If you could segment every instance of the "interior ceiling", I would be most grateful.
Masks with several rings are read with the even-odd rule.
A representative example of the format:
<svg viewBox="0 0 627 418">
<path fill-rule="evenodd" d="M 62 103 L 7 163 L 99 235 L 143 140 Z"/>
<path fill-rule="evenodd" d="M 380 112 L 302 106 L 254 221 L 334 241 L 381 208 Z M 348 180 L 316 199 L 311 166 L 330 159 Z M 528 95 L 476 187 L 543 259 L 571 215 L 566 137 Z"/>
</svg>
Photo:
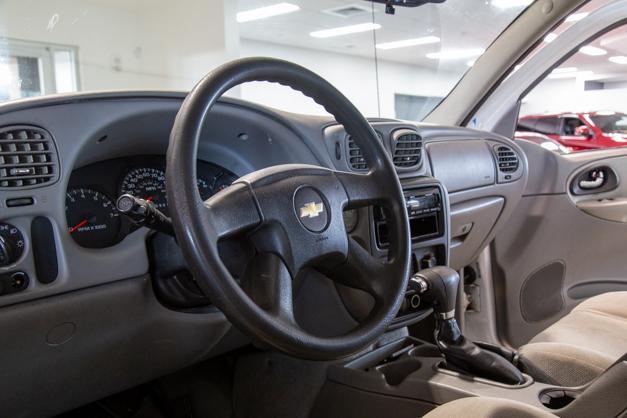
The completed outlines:
<svg viewBox="0 0 627 418">
<path fill-rule="evenodd" d="M 426 53 L 449 49 L 472 48 L 486 48 L 511 21 L 523 10 L 523 6 L 503 9 L 494 6 L 487 0 L 448 0 L 443 4 L 430 4 L 415 8 L 396 7 L 396 15 L 386 15 L 383 5 L 361 0 L 288 0 L 293 4 L 300 6 L 301 10 L 285 15 L 239 24 L 241 38 L 367 57 L 374 57 L 374 37 L 372 31 L 324 39 L 313 38 L 308 33 L 318 30 L 371 22 L 373 18 L 371 11 L 349 17 L 333 16 L 327 10 L 354 5 L 368 9 L 374 8 L 374 21 L 383 27 L 375 32 L 377 43 L 396 41 L 427 36 L 436 36 L 442 39 L 440 43 L 387 50 L 376 50 L 380 59 L 432 68 L 455 71 L 466 67 L 471 58 L 442 61 L 425 58 Z M 277 3 L 279 0 L 238 0 L 238 10 L 248 10 Z"/>
</svg>

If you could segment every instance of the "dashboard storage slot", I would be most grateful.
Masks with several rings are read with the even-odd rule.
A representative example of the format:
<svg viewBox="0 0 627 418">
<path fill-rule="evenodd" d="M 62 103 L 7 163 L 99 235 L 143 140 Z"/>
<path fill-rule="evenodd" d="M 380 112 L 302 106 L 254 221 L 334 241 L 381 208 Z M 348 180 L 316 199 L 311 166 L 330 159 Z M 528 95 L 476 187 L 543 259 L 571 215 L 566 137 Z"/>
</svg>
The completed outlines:
<svg viewBox="0 0 627 418">
<path fill-rule="evenodd" d="M 31 234 L 35 267 L 38 281 L 44 284 L 49 284 L 56 280 L 58 273 L 58 267 L 57 254 L 54 233 L 52 225 L 49 219 L 41 216 L 34 219 L 31 224 Z"/>
<path fill-rule="evenodd" d="M 45 184 L 55 182 L 58 178 L 58 156 L 51 135 L 46 131 L 40 128 L 32 126 L 8 126 L 0 129 L 0 189 L 25 189 L 39 187 Z"/>
</svg>

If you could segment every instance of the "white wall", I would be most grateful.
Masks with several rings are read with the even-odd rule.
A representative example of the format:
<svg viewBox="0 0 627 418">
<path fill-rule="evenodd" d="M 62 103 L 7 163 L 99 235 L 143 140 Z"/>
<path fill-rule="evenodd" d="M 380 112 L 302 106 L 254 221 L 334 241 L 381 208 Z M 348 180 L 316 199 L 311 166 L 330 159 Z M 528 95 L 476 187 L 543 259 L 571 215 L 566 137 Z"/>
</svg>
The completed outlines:
<svg viewBox="0 0 627 418">
<path fill-rule="evenodd" d="M 534 88 L 524 100 L 521 109 L 521 115 L 539 113 L 608 110 L 627 112 L 627 87 L 615 88 L 604 90 L 594 90 L 584 91 L 582 80 L 578 80 L 574 79 L 547 79 Z"/>
<path fill-rule="evenodd" d="M 217 65 L 240 56 L 272 56 L 296 62 L 320 74 L 341 90 L 365 115 L 372 116 L 395 117 L 394 93 L 428 96 L 443 96 L 450 90 L 458 77 L 404 64 L 382 61 L 379 66 L 381 99 L 379 114 L 374 59 L 266 43 L 246 39 L 240 40 L 235 15 L 236 2 L 229 0 L 186 0 L 188 7 L 182 8 L 178 2 L 169 0 L 153 0 L 136 9 L 136 3 L 119 0 L 52 0 L 43 2 L 38 0 L 0 0 L 0 36 L 15 39 L 74 46 L 78 47 L 79 73 L 82 90 L 125 89 L 171 89 L 188 90 L 205 74 Z M 312 101 L 285 87 L 252 82 L 228 94 L 295 112 L 321 114 L 325 111 Z"/>
<path fill-rule="evenodd" d="M 240 48 L 241 56 L 270 56 L 289 60 L 304 66 L 321 75 L 338 88 L 367 116 L 378 116 L 376 77 L 374 59 L 316 50 L 259 42 L 243 38 Z M 380 61 L 379 72 L 381 99 L 381 117 L 395 117 L 394 104 L 394 93 L 424 96 L 444 96 L 454 85 L 458 77 L 445 73 L 439 75 L 435 71 L 394 62 Z M 324 110 L 312 101 L 285 87 L 263 83 L 252 83 L 242 87 L 242 98 L 295 112 L 325 114 Z"/>
</svg>

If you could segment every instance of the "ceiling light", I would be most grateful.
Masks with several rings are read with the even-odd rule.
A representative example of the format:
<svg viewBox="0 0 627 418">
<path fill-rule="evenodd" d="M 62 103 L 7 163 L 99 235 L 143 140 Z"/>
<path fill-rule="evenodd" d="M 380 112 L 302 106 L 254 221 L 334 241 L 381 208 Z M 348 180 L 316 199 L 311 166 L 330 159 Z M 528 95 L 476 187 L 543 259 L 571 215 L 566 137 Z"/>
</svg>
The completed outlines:
<svg viewBox="0 0 627 418">
<path fill-rule="evenodd" d="M 381 28 L 381 24 L 371 23 L 360 24 L 340 27 L 335 28 L 316 31 L 310 33 L 310 36 L 317 38 L 326 38 L 351 34 L 370 31 L 373 30 L 377 30 Z"/>
<path fill-rule="evenodd" d="M 503 9 L 507 8 L 520 7 L 525 7 L 532 3 L 533 0 L 492 0 L 491 2 L 492 6 L 494 6 Z"/>
<path fill-rule="evenodd" d="M 424 37 L 389 42 L 376 44 L 376 48 L 379 49 L 384 50 L 408 47 L 422 45 L 438 43 L 440 42 L 440 38 L 436 36 L 428 36 Z"/>
<path fill-rule="evenodd" d="M 554 41 L 558 36 L 558 35 L 554 33 L 550 33 L 546 35 L 544 39 L 544 42 L 550 43 Z"/>
<path fill-rule="evenodd" d="M 443 50 L 438 52 L 428 53 L 426 55 L 427 58 L 432 59 L 437 59 L 442 60 L 470 58 L 479 56 L 486 51 L 482 48 L 473 48 L 469 49 L 459 49 Z"/>
<path fill-rule="evenodd" d="M 578 78 L 580 77 L 587 78 L 593 75 L 595 73 L 592 71 L 579 71 L 577 72 L 556 73 L 552 73 L 547 76 L 547 78 L 553 79 L 574 78 Z"/>
<path fill-rule="evenodd" d="M 238 12 L 236 16 L 237 22 L 242 23 L 271 17 L 294 12 L 301 9 L 298 5 L 283 2 L 276 4 L 254 9 Z"/>
<path fill-rule="evenodd" d="M 608 58 L 609 61 L 618 64 L 623 64 L 623 65 L 627 64 L 627 56 L 615 56 Z"/>
<path fill-rule="evenodd" d="M 572 73 L 577 71 L 577 68 L 575 67 L 563 67 L 559 68 L 555 68 L 552 72 L 552 74 L 553 74 Z"/>
<path fill-rule="evenodd" d="M 592 46 L 584 46 L 579 49 L 579 52 L 591 56 L 597 56 L 606 55 L 608 51 Z"/>
<path fill-rule="evenodd" d="M 565 20 L 565 22 L 574 22 L 579 21 L 583 19 L 589 15 L 589 13 L 587 12 L 581 12 L 579 13 L 575 13 L 568 16 Z"/>
</svg>

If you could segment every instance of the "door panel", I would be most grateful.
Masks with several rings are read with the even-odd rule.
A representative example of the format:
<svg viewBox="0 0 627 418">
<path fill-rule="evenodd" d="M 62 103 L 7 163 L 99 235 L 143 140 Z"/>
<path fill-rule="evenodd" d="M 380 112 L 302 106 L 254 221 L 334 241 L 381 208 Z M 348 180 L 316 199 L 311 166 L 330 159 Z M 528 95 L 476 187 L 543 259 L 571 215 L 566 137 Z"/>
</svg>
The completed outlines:
<svg viewBox="0 0 627 418">
<path fill-rule="evenodd" d="M 498 327 L 507 342 L 517 347 L 567 313 L 584 299 L 606 291 L 627 290 L 627 181 L 619 181 L 627 178 L 627 150 L 619 149 L 597 151 L 561 156 L 552 154 L 535 144 L 520 141 L 529 161 L 530 180 L 524 196 L 507 224 L 497 235 L 492 245 L 494 280 Z M 604 182 L 612 187 L 601 184 L 597 188 L 579 189 L 574 185 L 582 185 L 583 174 L 600 167 L 606 170 Z"/>
</svg>

